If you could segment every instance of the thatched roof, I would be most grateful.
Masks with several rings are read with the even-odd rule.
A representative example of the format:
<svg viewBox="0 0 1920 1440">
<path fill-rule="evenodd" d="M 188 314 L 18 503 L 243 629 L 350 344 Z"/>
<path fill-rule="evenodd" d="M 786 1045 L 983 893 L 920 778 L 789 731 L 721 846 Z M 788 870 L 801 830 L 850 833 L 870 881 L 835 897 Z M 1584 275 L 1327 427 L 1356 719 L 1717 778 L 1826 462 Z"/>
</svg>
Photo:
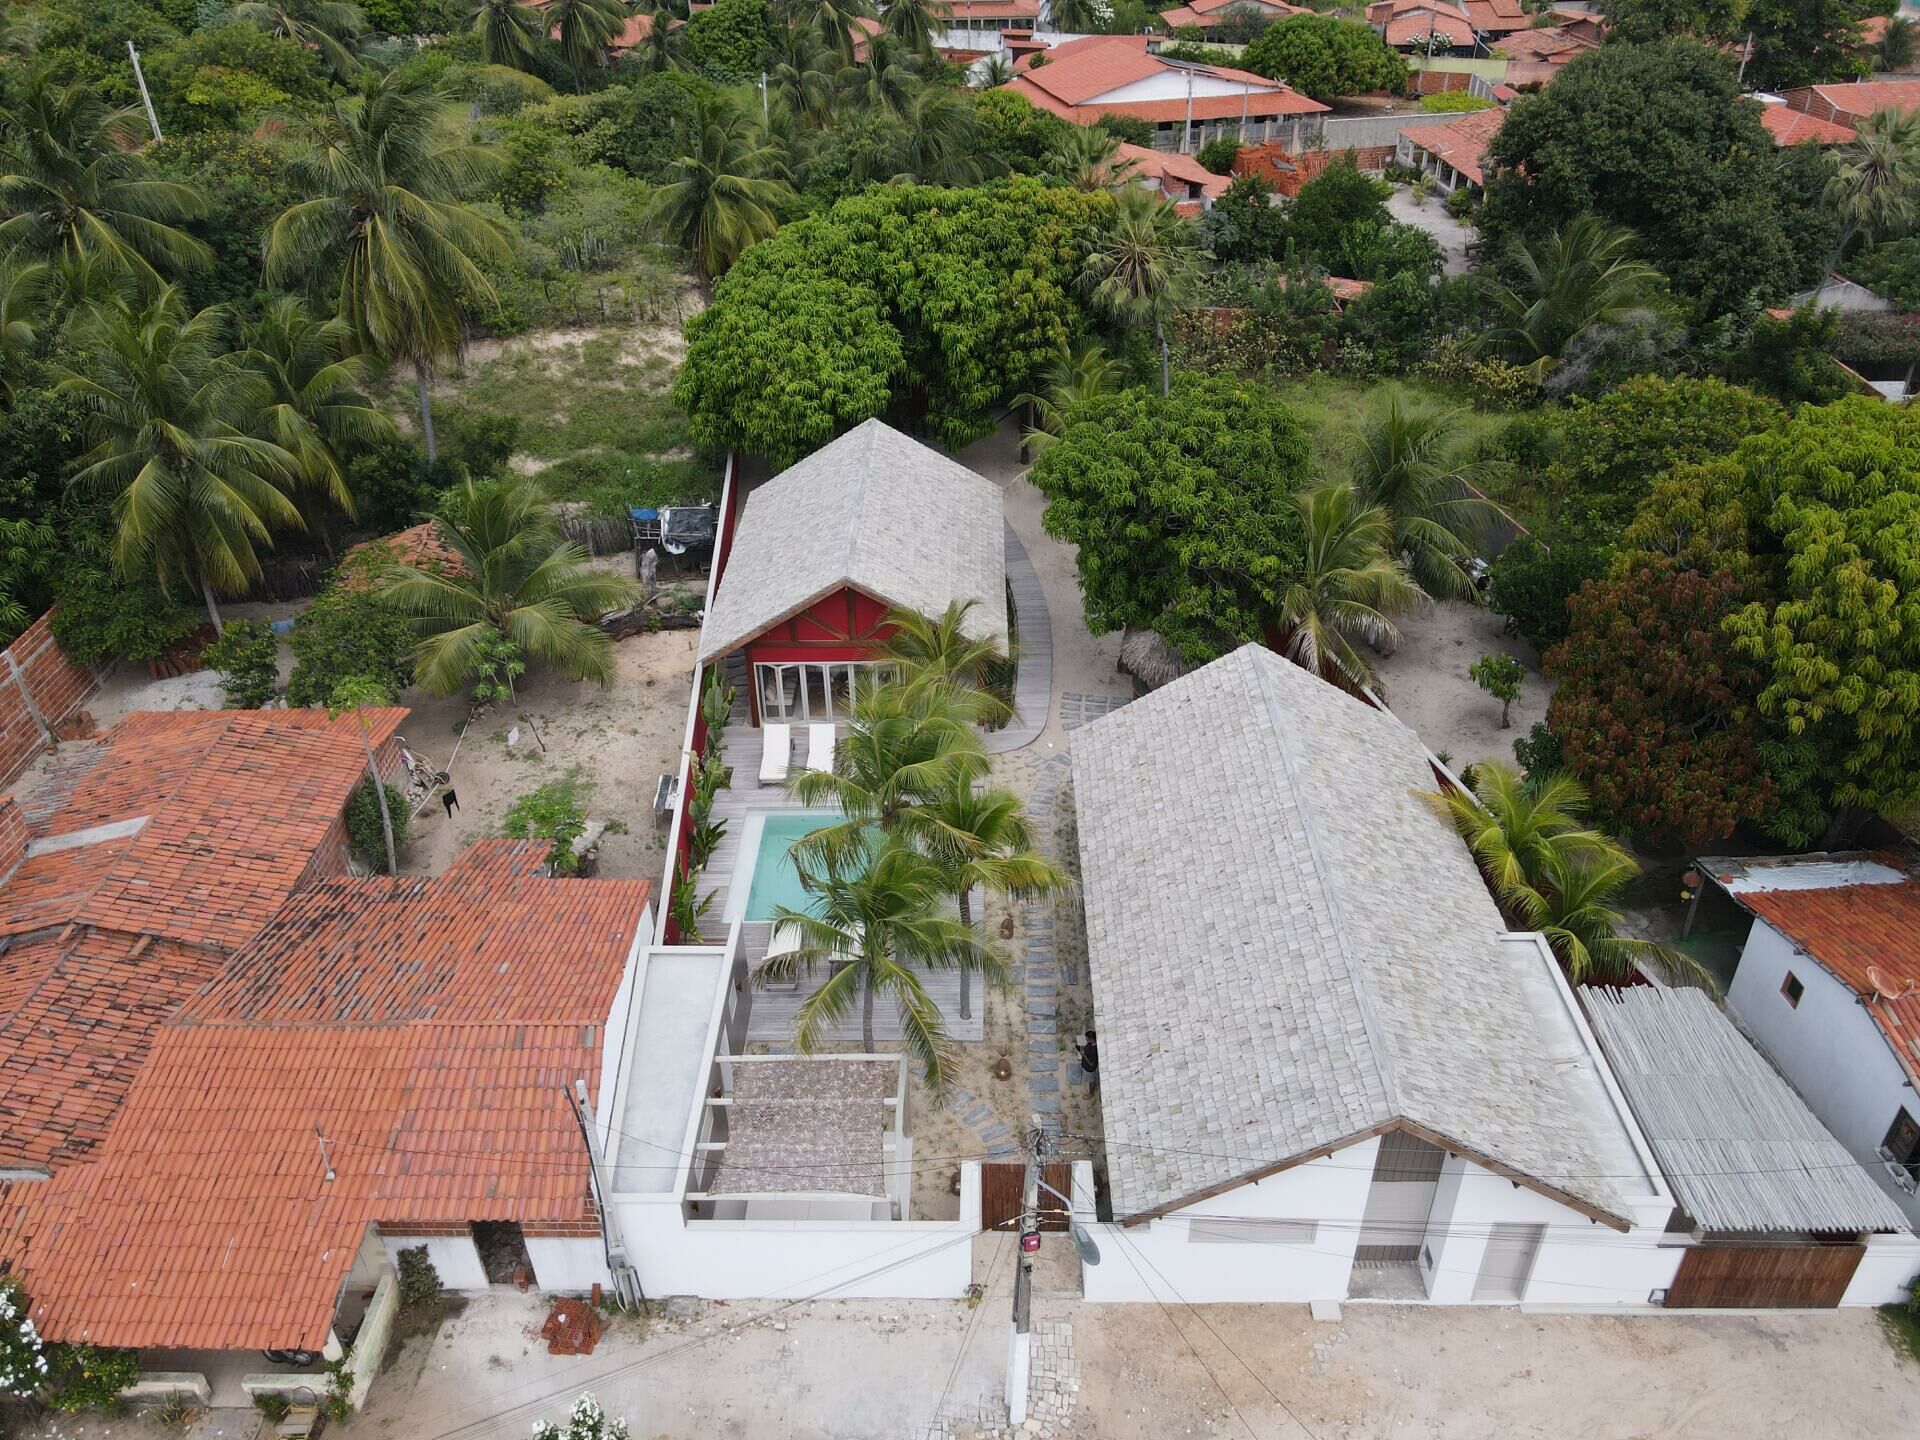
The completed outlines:
<svg viewBox="0 0 1920 1440">
<path fill-rule="evenodd" d="M 1155 631 L 1128 628 L 1124 633 L 1118 661 L 1120 669 L 1150 688 L 1157 688 L 1187 674 L 1193 667 L 1183 660 L 1176 649 Z"/>
</svg>

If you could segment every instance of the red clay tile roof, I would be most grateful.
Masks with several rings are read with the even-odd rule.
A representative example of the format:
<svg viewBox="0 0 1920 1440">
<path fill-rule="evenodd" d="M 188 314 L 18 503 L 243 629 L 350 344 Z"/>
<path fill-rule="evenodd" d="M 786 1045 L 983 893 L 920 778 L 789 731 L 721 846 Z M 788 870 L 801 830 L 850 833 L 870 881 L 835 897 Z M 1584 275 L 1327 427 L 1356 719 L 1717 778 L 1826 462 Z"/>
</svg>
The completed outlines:
<svg viewBox="0 0 1920 1440">
<path fill-rule="evenodd" d="M 1782 147 L 1809 142 L 1825 146 L 1849 143 L 1856 138 L 1852 128 L 1774 104 L 1761 106 L 1761 119 L 1777 145 Z"/>
<path fill-rule="evenodd" d="M 1566 62 L 1576 55 L 1597 47 L 1597 42 L 1575 34 L 1560 26 L 1520 30 L 1503 36 L 1493 43 L 1495 54 L 1514 60 Z"/>
<path fill-rule="evenodd" d="M 476 847 L 439 879 L 333 878 L 306 892 L 233 961 L 226 975 L 156 1034 L 153 1054 L 94 1161 L 61 1169 L 50 1181 L 14 1185 L 0 1205 L 0 1249 L 35 1301 L 33 1315 L 44 1336 L 108 1345 L 233 1349 L 321 1347 L 368 1224 L 463 1224 L 474 1220 L 573 1221 L 591 1217 L 586 1153 L 562 1087 L 598 1084 L 606 1026 L 650 890 L 645 881 L 539 879 L 544 847 L 492 840 Z"/>
<path fill-rule="evenodd" d="M 1813 957 L 1825 969 L 1863 998 L 1875 996 L 1876 988 L 1895 994 L 1912 985 L 1920 985 L 1920 882 L 1909 880 L 1894 883 L 1853 885 L 1823 889 L 1742 891 L 1734 898 Z M 1892 1001 L 1873 1000 L 1866 1005 L 1903 1067 L 1920 1082 L 1920 994 Z"/>
<path fill-rule="evenodd" d="M 1157 122 L 1183 119 L 1187 112 L 1186 97 L 1157 101 L 1102 102 L 1099 97 L 1136 82 L 1167 73 L 1179 73 L 1181 68 L 1147 52 L 1147 36 L 1096 36 L 1068 42 L 1044 52 L 1045 64 L 1033 65 L 1034 56 L 1023 57 L 1009 86 L 1037 106 L 1081 123 L 1094 123 L 1100 114 L 1112 112 Z M 1195 67 L 1199 72 L 1246 85 L 1252 94 L 1245 99 L 1239 94 L 1194 97 L 1191 113 L 1195 119 L 1237 118 L 1243 111 L 1253 117 L 1326 111 L 1329 107 L 1298 94 L 1280 82 L 1230 67 Z"/>
<path fill-rule="evenodd" d="M 1401 128 L 1400 133 L 1416 146 L 1450 165 L 1473 184 L 1483 183 L 1481 164 L 1488 146 L 1503 124 L 1506 112 L 1498 107 L 1465 114 L 1444 125 Z"/>
<path fill-rule="evenodd" d="M 1308 7 L 1292 5 L 1282 0 L 1190 0 L 1187 4 L 1160 12 L 1158 18 L 1170 31 L 1187 26 L 1194 26 L 1205 29 L 1219 25 L 1231 17 L 1223 13 L 1231 9 L 1254 10 L 1265 15 L 1279 17 L 1314 13 Z"/>
<path fill-rule="evenodd" d="M 1920 79 L 1901 79 L 1820 85 L 1810 87 L 1812 93 L 1832 106 L 1836 114 L 1861 119 L 1879 110 L 1890 108 L 1906 112 L 1920 107 Z M 1796 98 L 1805 92 L 1788 92 L 1788 100 L 1797 108 Z"/>
<path fill-rule="evenodd" d="M 1464 7 L 1478 31 L 1489 34 L 1523 31 L 1532 26 L 1534 16 L 1517 0 L 1464 0 Z"/>
<path fill-rule="evenodd" d="M 1215 198 L 1225 193 L 1234 178 L 1230 175 L 1217 175 L 1207 170 L 1191 157 L 1163 152 L 1123 142 L 1116 150 L 1116 159 L 1132 162 L 1131 177 L 1159 179 L 1171 197 L 1182 198 L 1194 188 L 1202 195 Z"/>
<path fill-rule="evenodd" d="M 427 569 L 439 568 L 456 574 L 464 568 L 459 555 L 443 541 L 435 524 L 431 520 L 378 539 L 361 542 L 350 549 L 343 558 L 343 564 L 377 551 L 393 563 Z M 346 583 L 354 583 L 352 576 L 358 572 L 343 571 L 349 578 Z"/>
<path fill-rule="evenodd" d="M 364 771 L 364 750 L 356 718 L 309 710 L 144 713 L 132 715 L 96 739 L 62 746 L 43 781 L 21 801 L 32 837 L 27 858 L 0 889 L 0 935 L 15 938 L 0 965 L 0 1163 L 41 1167 L 78 1158 L 96 1145 L 141 1066 L 152 1030 L 219 969 L 224 956 L 254 936 L 309 873 Z M 367 712 L 376 748 L 395 733 L 408 711 L 392 709 Z"/>
<path fill-rule="evenodd" d="M 949 0 L 949 26 L 964 28 L 968 19 L 1024 19 L 1036 21 L 1040 18 L 1040 0 Z"/>
</svg>

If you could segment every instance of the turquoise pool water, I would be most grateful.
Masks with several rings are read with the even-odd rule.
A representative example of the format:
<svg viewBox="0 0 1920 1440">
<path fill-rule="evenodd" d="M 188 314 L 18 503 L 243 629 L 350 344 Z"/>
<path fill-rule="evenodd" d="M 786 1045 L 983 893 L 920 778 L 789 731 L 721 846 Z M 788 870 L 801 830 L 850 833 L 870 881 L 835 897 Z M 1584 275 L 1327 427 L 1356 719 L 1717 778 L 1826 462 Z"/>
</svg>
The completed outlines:
<svg viewBox="0 0 1920 1440">
<path fill-rule="evenodd" d="M 795 842 L 814 831 L 838 823 L 838 815 L 822 813 L 769 815 L 765 820 L 752 873 L 745 917 L 751 920 L 768 920 L 780 906 L 797 911 L 807 908 L 808 897 L 802 887 L 797 869 L 790 851 Z"/>
</svg>

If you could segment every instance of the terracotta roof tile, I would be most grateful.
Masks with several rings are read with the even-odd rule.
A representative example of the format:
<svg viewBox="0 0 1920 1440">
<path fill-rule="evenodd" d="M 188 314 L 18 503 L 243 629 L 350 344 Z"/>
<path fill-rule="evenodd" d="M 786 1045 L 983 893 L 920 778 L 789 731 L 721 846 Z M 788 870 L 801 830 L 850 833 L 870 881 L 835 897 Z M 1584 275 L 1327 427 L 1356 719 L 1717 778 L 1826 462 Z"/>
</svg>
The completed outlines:
<svg viewBox="0 0 1920 1440">
<path fill-rule="evenodd" d="M 1892 108 L 1905 112 L 1920 108 L 1920 79 L 1903 79 L 1853 82 L 1810 87 L 1812 93 L 1830 104 L 1837 114 L 1860 119 L 1882 109 Z M 1791 103 L 1800 92 L 1792 92 L 1787 96 Z"/>
<path fill-rule="evenodd" d="M 1100 98 L 1128 85 L 1183 68 L 1147 52 L 1148 36 L 1096 36 L 1070 41 L 1021 60 L 1011 86 L 1037 106 L 1083 123 L 1093 123 L 1101 113 L 1112 112 L 1154 121 L 1180 120 L 1187 112 L 1187 99 L 1103 103 Z M 1227 66 L 1192 67 L 1203 73 L 1244 84 L 1252 93 L 1195 97 L 1191 110 L 1195 119 L 1237 118 L 1244 110 L 1250 116 L 1321 112 L 1330 108 L 1298 94 L 1281 82 Z M 1044 64 L 1032 63 L 1043 54 Z"/>
<path fill-rule="evenodd" d="M 1400 133 L 1414 145 L 1450 165 L 1473 184 L 1483 183 L 1482 162 L 1488 147 L 1504 122 L 1506 111 L 1496 107 L 1468 113 L 1444 125 L 1403 127 Z"/>
<path fill-rule="evenodd" d="M 1880 991 L 1896 994 L 1912 985 L 1920 986 L 1920 882 L 1907 880 L 1896 883 L 1850 885 L 1823 889 L 1743 890 L 1734 898 L 1795 943 L 1856 994 L 1868 1000 Z M 1900 1063 L 1915 1080 L 1920 1082 L 1920 993 L 1892 1001 L 1874 1000 L 1865 1007 L 1881 1028 Z"/>
<path fill-rule="evenodd" d="M 540 847 L 487 841 L 438 880 L 343 879 L 320 882 L 234 959 L 225 976 L 156 1033 L 152 1055 L 94 1161 L 61 1169 L 50 1182 L 16 1185 L 0 1204 L 0 1251 L 26 1284 L 44 1335 L 110 1345 L 239 1349 L 322 1346 L 343 1284 L 367 1225 L 591 1219 L 586 1156 L 563 1086 L 598 1083 L 607 1020 L 650 892 L 646 882 L 537 878 Z"/>
<path fill-rule="evenodd" d="M 1783 147 L 1810 142 L 1825 146 L 1850 143 L 1857 137 L 1850 127 L 1777 105 L 1762 105 L 1760 118 L 1777 145 Z"/>
</svg>

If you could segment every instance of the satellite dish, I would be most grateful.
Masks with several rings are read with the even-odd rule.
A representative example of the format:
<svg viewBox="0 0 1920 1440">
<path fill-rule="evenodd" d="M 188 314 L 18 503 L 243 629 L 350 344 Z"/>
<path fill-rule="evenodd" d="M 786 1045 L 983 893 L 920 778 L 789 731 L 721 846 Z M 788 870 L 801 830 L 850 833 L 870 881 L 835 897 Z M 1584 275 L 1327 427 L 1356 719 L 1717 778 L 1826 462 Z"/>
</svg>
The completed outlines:
<svg viewBox="0 0 1920 1440">
<path fill-rule="evenodd" d="M 1920 986 L 1910 977 L 1897 991 L 1888 989 L 1878 966 L 1870 964 L 1866 968 L 1866 978 L 1875 991 L 1875 997 L 1884 1002 L 1892 1002 L 1912 997 Z"/>
</svg>

